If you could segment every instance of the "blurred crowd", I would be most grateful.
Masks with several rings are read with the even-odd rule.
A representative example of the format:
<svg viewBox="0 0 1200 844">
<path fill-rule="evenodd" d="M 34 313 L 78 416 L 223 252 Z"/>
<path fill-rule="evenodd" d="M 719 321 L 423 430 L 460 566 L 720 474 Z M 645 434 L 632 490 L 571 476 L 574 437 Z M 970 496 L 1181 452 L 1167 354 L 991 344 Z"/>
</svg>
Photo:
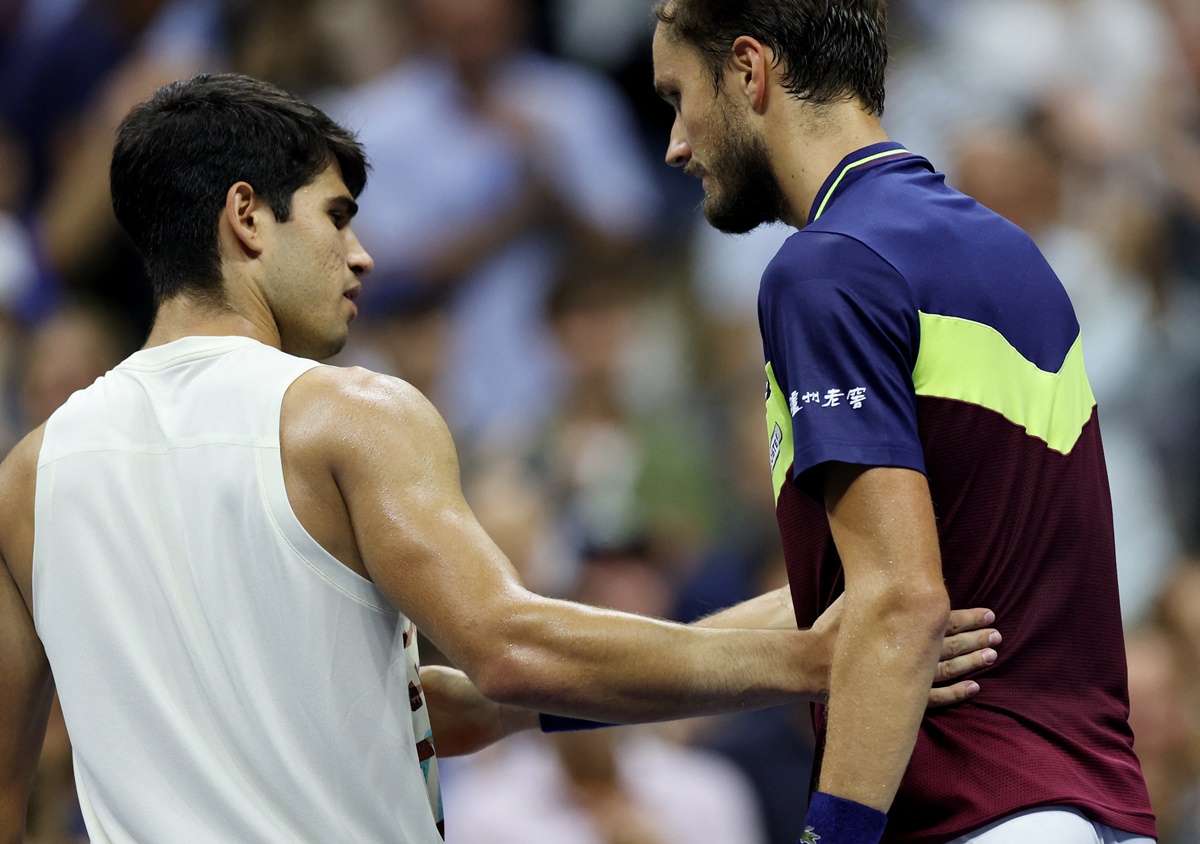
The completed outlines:
<svg viewBox="0 0 1200 844">
<path fill-rule="evenodd" d="M 0 0 L 0 443 L 5 449 L 142 342 L 152 313 L 148 284 L 108 205 L 107 166 L 116 122 L 158 85 L 202 71 L 237 71 L 268 80 L 310 99 L 360 135 L 373 166 L 354 227 L 375 260 L 351 343 L 335 362 L 393 373 L 417 385 L 446 416 L 460 451 L 464 488 L 485 527 L 538 591 L 686 621 L 783 582 L 763 429 L 756 296 L 759 273 L 790 230 L 777 225 L 737 239 L 714 233 L 698 214 L 699 185 L 661 163 L 672 113 L 651 90 L 651 0 Z M 1066 283 L 1080 318 L 1091 383 L 1099 403 L 1116 516 L 1118 561 L 1130 665 L 1131 720 L 1165 844 L 1200 842 L 1200 2 L 1193 0 L 892 0 L 893 51 L 885 125 L 894 139 L 930 159 L 952 184 L 1028 230 Z M 474 758 L 444 764 L 448 841 L 632 844 L 793 842 L 801 830 L 812 740 L 804 705 L 727 718 L 508 741 Z M 69 739 L 54 712 L 29 817 L 32 842 L 83 841 L 72 785 Z"/>
</svg>

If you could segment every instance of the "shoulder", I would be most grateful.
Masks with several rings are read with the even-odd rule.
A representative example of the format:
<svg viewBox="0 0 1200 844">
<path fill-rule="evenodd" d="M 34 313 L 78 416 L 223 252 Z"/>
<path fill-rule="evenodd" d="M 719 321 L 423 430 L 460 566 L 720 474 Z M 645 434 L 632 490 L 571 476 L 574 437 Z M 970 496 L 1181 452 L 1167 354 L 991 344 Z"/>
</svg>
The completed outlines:
<svg viewBox="0 0 1200 844">
<path fill-rule="evenodd" d="M 858 238 L 838 232 L 805 229 L 789 237 L 768 265 L 762 277 L 760 299 L 765 305 L 784 299 L 801 302 L 809 306 L 832 305 L 848 298 L 859 299 L 865 296 L 880 296 L 888 300 L 909 298 L 912 294 L 903 275 L 873 248 Z"/>
<path fill-rule="evenodd" d="M 300 375 L 291 385 L 284 397 L 281 418 L 281 434 L 294 444 L 306 444 L 326 449 L 333 455 L 340 453 L 373 452 L 385 444 L 390 451 L 452 448 L 446 424 L 432 403 L 416 388 L 402 379 L 359 367 L 318 366 Z"/>
</svg>

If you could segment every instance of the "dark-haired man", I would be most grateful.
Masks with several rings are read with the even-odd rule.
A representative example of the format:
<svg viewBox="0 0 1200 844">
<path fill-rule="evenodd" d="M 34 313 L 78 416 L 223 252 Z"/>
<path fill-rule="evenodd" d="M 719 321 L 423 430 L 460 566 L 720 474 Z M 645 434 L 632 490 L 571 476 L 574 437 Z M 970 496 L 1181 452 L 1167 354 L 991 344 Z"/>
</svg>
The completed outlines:
<svg viewBox="0 0 1200 844">
<path fill-rule="evenodd" d="M 845 610 L 832 668 L 829 707 L 815 707 L 819 747 L 817 790 L 811 801 L 805 840 L 937 844 L 948 842 L 1076 844 L 1138 840 L 1154 835 L 1154 819 L 1132 747 L 1107 482 L 1094 403 L 1083 366 L 1077 321 L 1063 288 L 1026 234 L 945 185 L 928 162 L 889 140 L 882 128 L 886 14 L 884 0 L 748 0 L 740 3 L 670 0 L 659 5 L 654 47 L 656 88 L 676 110 L 666 161 L 704 180 L 704 215 L 720 230 L 740 233 L 777 218 L 797 228 L 763 274 L 758 308 L 767 364 L 767 430 L 779 520 L 798 622 L 806 626 L 844 590 Z M 988 689 L 965 706 L 924 716 L 924 687 L 931 675 L 950 604 L 994 606 L 1007 623 L 1005 656 L 988 670 Z"/>
<path fill-rule="evenodd" d="M 163 88 L 123 120 L 110 169 L 114 210 L 144 257 L 158 304 L 147 345 L 65 405 L 15 448 L 0 468 L 0 842 L 19 841 L 54 678 L 72 742 L 79 798 L 91 840 L 120 842 L 439 841 L 442 822 L 436 754 L 466 752 L 540 722 L 535 710 L 608 720 L 649 720 L 756 706 L 821 692 L 825 685 L 836 620 L 796 632 L 785 597 L 771 594 L 713 619 L 725 627 L 790 626 L 792 630 L 690 628 L 543 598 L 528 592 L 462 500 L 453 445 L 439 415 L 413 388 L 391 377 L 315 364 L 342 348 L 371 259 L 350 227 L 367 167 L 359 144 L 323 113 L 279 90 L 243 76 L 203 76 Z M 954 677 L 994 659 L 987 628 L 947 638 L 945 672 Z M 414 623 L 462 669 L 418 671 Z M 932 704 L 963 700 L 979 688 L 968 681 L 929 693 Z M 990 623 L 990 612 L 962 612 L 964 627 Z"/>
</svg>

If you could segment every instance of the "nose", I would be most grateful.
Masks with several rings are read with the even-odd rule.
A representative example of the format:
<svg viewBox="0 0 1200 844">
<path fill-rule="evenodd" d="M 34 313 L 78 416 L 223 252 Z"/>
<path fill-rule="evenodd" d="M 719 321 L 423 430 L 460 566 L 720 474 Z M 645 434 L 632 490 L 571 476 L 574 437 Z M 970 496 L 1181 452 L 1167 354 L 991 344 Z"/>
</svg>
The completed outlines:
<svg viewBox="0 0 1200 844">
<path fill-rule="evenodd" d="M 665 159 L 666 163 L 673 167 L 682 167 L 687 165 L 692 157 L 692 150 L 680 126 L 680 122 L 677 117 L 672 126 Z"/>
<path fill-rule="evenodd" d="M 362 276 L 371 272 L 374 267 L 374 260 L 361 244 L 356 235 L 350 232 L 349 239 L 347 261 L 349 266 L 356 276 Z"/>
</svg>

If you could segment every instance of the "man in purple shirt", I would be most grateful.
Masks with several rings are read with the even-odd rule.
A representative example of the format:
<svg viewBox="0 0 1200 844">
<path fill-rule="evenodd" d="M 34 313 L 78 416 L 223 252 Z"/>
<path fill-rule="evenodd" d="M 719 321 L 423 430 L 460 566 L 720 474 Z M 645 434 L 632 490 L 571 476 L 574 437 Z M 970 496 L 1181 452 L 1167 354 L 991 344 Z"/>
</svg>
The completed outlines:
<svg viewBox="0 0 1200 844">
<path fill-rule="evenodd" d="M 882 128 L 886 16 L 884 0 L 746 0 L 669 0 L 659 5 L 654 47 L 656 89 L 676 111 L 666 161 L 703 180 L 705 216 L 720 230 L 737 234 L 778 219 L 797 228 L 763 275 L 759 304 L 767 377 L 767 430 L 777 509 L 798 623 L 804 627 L 844 591 L 845 612 L 832 669 L 829 706 L 814 707 L 819 752 L 804 841 L 987 844 L 1131 844 L 1155 835 L 1154 818 L 1132 746 L 1109 495 L 1095 404 L 1084 368 L 1078 322 L 1060 282 L 1026 233 L 949 187 L 929 163 L 888 139 Z M 1006 651 L 989 671 L 987 688 L 965 705 L 924 716 L 924 696 L 950 605 L 987 605 L 1006 621 Z"/>
</svg>

